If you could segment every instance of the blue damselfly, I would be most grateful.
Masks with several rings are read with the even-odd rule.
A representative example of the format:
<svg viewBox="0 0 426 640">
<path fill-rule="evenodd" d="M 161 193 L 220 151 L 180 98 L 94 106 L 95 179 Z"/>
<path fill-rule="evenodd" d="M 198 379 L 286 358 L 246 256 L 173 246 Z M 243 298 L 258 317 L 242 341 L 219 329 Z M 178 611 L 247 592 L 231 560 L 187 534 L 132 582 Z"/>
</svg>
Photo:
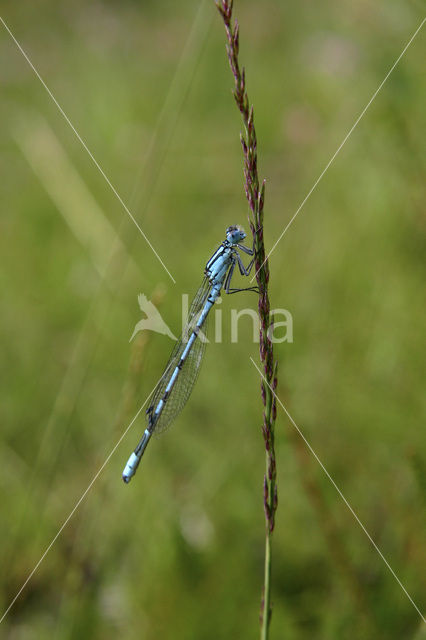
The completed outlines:
<svg viewBox="0 0 426 640">
<path fill-rule="evenodd" d="M 206 265 L 203 280 L 191 304 L 187 321 L 180 338 L 173 350 L 163 374 L 149 400 L 149 407 L 146 412 L 148 423 L 141 440 L 129 459 L 122 474 L 124 482 L 128 483 L 135 473 L 148 443 L 154 431 L 159 432 L 165 429 L 180 412 L 186 403 L 195 383 L 204 352 L 205 339 L 201 328 L 205 331 L 209 312 L 219 296 L 222 288 L 229 294 L 241 291 L 258 291 L 257 287 L 250 287 L 243 289 L 231 288 L 232 276 L 237 263 L 242 276 L 249 276 L 255 258 L 245 267 L 240 256 L 239 250 L 253 257 L 255 251 L 240 244 L 247 235 L 240 226 L 230 226 L 226 231 L 226 238 L 214 253 Z"/>
</svg>

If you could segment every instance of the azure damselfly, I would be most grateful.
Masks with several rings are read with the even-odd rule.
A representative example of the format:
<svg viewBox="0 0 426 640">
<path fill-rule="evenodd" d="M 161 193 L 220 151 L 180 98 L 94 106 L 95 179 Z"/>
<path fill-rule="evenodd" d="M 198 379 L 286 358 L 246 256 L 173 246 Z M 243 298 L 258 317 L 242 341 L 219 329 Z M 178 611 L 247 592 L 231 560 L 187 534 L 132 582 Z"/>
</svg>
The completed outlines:
<svg viewBox="0 0 426 640">
<path fill-rule="evenodd" d="M 258 291 L 257 287 L 250 287 L 243 289 L 231 288 L 231 281 L 236 264 L 242 276 L 249 276 L 255 258 L 245 267 L 240 256 L 239 250 L 253 257 L 255 251 L 240 244 L 247 235 L 240 226 L 230 226 L 226 231 L 226 238 L 216 250 L 206 265 L 203 280 L 190 306 L 188 318 L 180 339 L 175 346 L 162 376 L 151 395 L 147 412 L 147 426 L 139 443 L 127 462 L 122 475 L 124 482 L 128 483 L 135 473 L 148 443 L 154 431 L 159 432 L 165 429 L 184 407 L 194 386 L 203 357 L 206 340 L 202 332 L 202 328 L 206 329 L 208 315 L 220 294 L 222 288 L 229 294 L 241 291 Z"/>
</svg>

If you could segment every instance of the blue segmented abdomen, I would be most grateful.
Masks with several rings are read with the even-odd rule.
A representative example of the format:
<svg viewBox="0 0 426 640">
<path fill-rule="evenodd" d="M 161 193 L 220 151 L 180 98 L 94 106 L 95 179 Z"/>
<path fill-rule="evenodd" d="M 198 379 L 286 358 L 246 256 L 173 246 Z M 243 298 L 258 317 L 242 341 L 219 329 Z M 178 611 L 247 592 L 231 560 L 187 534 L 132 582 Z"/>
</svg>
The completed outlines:
<svg viewBox="0 0 426 640">
<path fill-rule="evenodd" d="M 161 379 L 149 400 L 148 419 L 148 431 L 159 433 L 164 431 L 183 409 L 191 393 L 199 373 L 205 348 L 205 342 L 203 338 L 206 332 L 208 313 L 206 305 L 210 308 L 214 302 L 207 305 L 211 287 L 206 278 L 196 297 L 189 312 L 188 321 L 182 336 L 175 348 Z M 203 332 L 203 337 L 198 335 L 198 330 Z M 198 307 L 197 312 L 194 311 L 193 307 Z M 201 325 L 197 326 L 201 319 Z M 202 305 L 200 310 L 198 305 Z"/>
</svg>

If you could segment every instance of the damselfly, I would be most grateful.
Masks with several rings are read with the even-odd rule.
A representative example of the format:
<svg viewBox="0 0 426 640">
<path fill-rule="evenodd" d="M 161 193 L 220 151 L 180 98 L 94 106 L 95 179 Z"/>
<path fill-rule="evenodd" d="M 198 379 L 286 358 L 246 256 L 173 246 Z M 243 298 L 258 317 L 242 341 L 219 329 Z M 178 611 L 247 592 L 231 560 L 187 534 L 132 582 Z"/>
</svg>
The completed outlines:
<svg viewBox="0 0 426 640">
<path fill-rule="evenodd" d="M 201 329 L 205 330 L 209 312 L 219 296 L 222 288 L 229 294 L 241 291 L 258 291 L 257 287 L 250 287 L 243 289 L 231 288 L 232 276 L 237 263 L 242 276 L 249 276 L 255 258 L 245 267 L 240 256 L 239 250 L 253 257 L 255 251 L 240 244 L 247 235 L 240 226 L 230 226 L 226 231 L 226 237 L 207 263 L 204 272 L 204 278 L 192 302 L 187 321 L 180 339 L 173 350 L 163 374 L 150 398 L 147 412 L 147 427 L 138 445 L 128 460 L 122 475 L 124 482 L 128 483 L 135 473 L 148 443 L 153 433 L 164 430 L 180 412 L 186 403 L 195 383 L 202 359 L 206 340 Z"/>
</svg>

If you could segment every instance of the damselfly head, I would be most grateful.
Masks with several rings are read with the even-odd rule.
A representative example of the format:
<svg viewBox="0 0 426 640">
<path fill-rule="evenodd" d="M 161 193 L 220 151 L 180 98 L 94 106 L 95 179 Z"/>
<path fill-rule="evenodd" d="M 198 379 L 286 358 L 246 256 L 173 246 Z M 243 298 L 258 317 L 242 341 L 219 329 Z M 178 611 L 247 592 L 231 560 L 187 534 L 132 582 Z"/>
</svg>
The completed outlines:
<svg viewBox="0 0 426 640">
<path fill-rule="evenodd" d="M 246 236 L 245 232 L 244 231 L 241 226 L 235 225 L 227 228 L 226 233 L 227 240 L 232 244 L 236 244 L 243 240 Z"/>
</svg>

